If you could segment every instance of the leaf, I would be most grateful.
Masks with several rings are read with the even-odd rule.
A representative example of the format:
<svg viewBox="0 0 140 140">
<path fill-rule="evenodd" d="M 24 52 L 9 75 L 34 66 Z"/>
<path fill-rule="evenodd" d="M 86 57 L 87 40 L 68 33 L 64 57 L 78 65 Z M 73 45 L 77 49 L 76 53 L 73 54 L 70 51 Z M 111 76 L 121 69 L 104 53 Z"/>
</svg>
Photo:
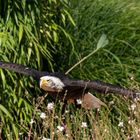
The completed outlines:
<svg viewBox="0 0 140 140">
<path fill-rule="evenodd" d="M 64 11 L 67 15 L 69 19 L 74 26 L 76 26 L 76 25 L 72 17 L 68 11 L 64 10 Z"/>
<path fill-rule="evenodd" d="M 38 64 L 39 68 L 40 66 L 40 52 L 38 47 L 37 44 L 34 43 L 34 47 L 37 60 Z"/>
<path fill-rule="evenodd" d="M 23 101 L 23 99 L 21 97 L 18 102 L 18 107 L 20 107 Z"/>
<path fill-rule="evenodd" d="M 14 16 L 16 24 L 19 25 L 18 20 L 18 18 L 15 12 Z"/>
<path fill-rule="evenodd" d="M 66 18 L 64 14 L 61 14 L 62 18 L 62 21 L 65 26 Z"/>
<path fill-rule="evenodd" d="M 14 125 L 16 124 L 12 124 L 12 126 L 16 139 L 17 140 L 18 140 L 18 130 L 16 126 Z"/>
<path fill-rule="evenodd" d="M 52 39 L 52 37 L 49 31 L 46 31 L 47 38 L 48 37 Z"/>
<path fill-rule="evenodd" d="M 53 34 L 54 42 L 57 43 L 58 41 L 58 36 L 56 32 L 54 31 L 53 30 Z"/>
<path fill-rule="evenodd" d="M 29 63 L 31 56 L 32 52 L 32 48 L 28 48 L 28 56 L 27 54 L 28 61 Z"/>
<path fill-rule="evenodd" d="M 108 53 L 113 56 L 113 57 L 118 63 L 118 65 L 119 63 L 122 69 L 123 69 L 123 66 L 120 59 L 118 59 L 120 58 L 116 56 L 118 55 L 113 54 L 113 53 L 106 49 L 103 50 Z"/>
<path fill-rule="evenodd" d="M 102 34 L 97 44 L 97 49 L 99 49 L 105 47 L 109 42 L 106 35 L 104 34 Z"/>
<path fill-rule="evenodd" d="M 13 118 L 9 111 L 2 105 L 0 103 L 0 110 L 4 112 L 12 121 L 13 119 Z"/>
<path fill-rule="evenodd" d="M 20 44 L 23 34 L 23 26 L 20 22 L 19 29 L 19 42 Z"/>
<path fill-rule="evenodd" d="M 3 87 L 5 90 L 6 81 L 5 74 L 4 76 L 3 70 L 0 70 L 1 76 Z"/>
<path fill-rule="evenodd" d="M 101 48 L 105 47 L 109 42 L 105 34 L 102 34 L 97 44 L 97 48 L 91 52 L 91 53 L 84 57 L 78 62 L 69 69 L 65 74 L 67 74 L 77 66 L 84 61 L 90 57 L 95 53 Z"/>
</svg>

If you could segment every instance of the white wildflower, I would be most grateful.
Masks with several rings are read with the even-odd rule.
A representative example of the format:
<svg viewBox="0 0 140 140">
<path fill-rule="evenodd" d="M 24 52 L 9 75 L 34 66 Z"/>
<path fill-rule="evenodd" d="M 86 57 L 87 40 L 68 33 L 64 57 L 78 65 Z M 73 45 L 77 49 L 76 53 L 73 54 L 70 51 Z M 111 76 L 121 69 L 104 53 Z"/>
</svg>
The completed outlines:
<svg viewBox="0 0 140 140">
<path fill-rule="evenodd" d="M 31 118 L 30 124 L 32 125 L 32 124 L 36 122 L 32 119 Z"/>
<path fill-rule="evenodd" d="M 7 135 L 9 138 L 11 134 L 8 133 Z"/>
<path fill-rule="evenodd" d="M 58 132 L 60 132 L 64 131 L 65 128 L 62 126 L 57 126 Z"/>
<path fill-rule="evenodd" d="M 129 119 L 128 124 L 132 124 L 131 125 L 135 123 L 135 120 L 130 120 Z"/>
<path fill-rule="evenodd" d="M 125 126 L 124 125 L 123 121 L 122 121 L 120 122 L 119 122 L 118 126 L 121 127 Z"/>
<path fill-rule="evenodd" d="M 137 137 L 140 137 L 140 128 L 135 128 L 136 133 Z"/>
<path fill-rule="evenodd" d="M 81 127 L 83 128 L 87 128 L 87 123 L 86 122 L 82 122 Z"/>
<path fill-rule="evenodd" d="M 19 132 L 19 136 L 23 135 L 23 133 L 21 132 Z"/>
<path fill-rule="evenodd" d="M 44 137 L 40 140 L 52 140 L 50 138 L 46 138 Z"/>
<path fill-rule="evenodd" d="M 137 137 L 140 138 L 140 129 L 139 127 Z"/>
<path fill-rule="evenodd" d="M 136 93 L 136 98 L 134 100 L 135 102 L 140 101 L 140 93 Z"/>
<path fill-rule="evenodd" d="M 56 114 L 56 116 L 54 116 L 54 119 L 58 119 L 59 118 Z"/>
<path fill-rule="evenodd" d="M 69 137 L 69 134 L 66 134 L 66 137 Z"/>
<path fill-rule="evenodd" d="M 109 102 L 110 105 L 113 105 L 114 103 L 113 99 L 112 101 Z"/>
<path fill-rule="evenodd" d="M 131 75 L 130 80 L 134 80 L 134 76 L 132 76 Z"/>
<path fill-rule="evenodd" d="M 46 115 L 43 111 L 40 115 L 40 118 L 45 119 L 46 117 Z"/>
<path fill-rule="evenodd" d="M 132 104 L 131 106 L 131 110 L 135 110 L 136 106 L 136 104 Z"/>
<path fill-rule="evenodd" d="M 65 110 L 65 113 L 69 113 L 69 111 L 67 110 Z"/>
<path fill-rule="evenodd" d="M 134 115 L 138 115 L 138 111 L 134 111 L 133 113 Z"/>
<path fill-rule="evenodd" d="M 54 103 L 48 103 L 47 108 L 49 110 L 53 110 L 54 106 Z"/>
<path fill-rule="evenodd" d="M 81 105 L 82 104 L 82 100 L 81 99 L 77 99 L 76 101 L 78 105 Z"/>
</svg>

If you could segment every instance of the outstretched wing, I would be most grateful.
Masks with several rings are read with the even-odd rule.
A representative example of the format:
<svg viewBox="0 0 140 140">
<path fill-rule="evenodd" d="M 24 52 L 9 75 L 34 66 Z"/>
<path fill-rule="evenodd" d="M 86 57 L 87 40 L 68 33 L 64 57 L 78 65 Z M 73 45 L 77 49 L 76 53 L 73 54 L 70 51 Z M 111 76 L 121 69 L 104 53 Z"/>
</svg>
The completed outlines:
<svg viewBox="0 0 140 140">
<path fill-rule="evenodd" d="M 10 62 L 6 62 L 0 61 L 0 68 L 14 71 L 15 72 L 20 73 L 25 75 L 29 75 L 35 77 L 36 78 L 40 78 L 42 76 L 50 74 L 48 72 L 44 72 L 33 69 L 23 65 L 19 64 L 12 63 Z"/>
<path fill-rule="evenodd" d="M 92 89 L 96 91 L 98 91 L 102 93 L 116 93 L 128 96 L 133 98 L 138 97 L 140 97 L 140 92 L 129 89 L 124 88 L 122 87 L 107 83 L 99 81 L 82 80 L 76 80 L 70 79 L 66 76 L 62 75 L 59 73 L 52 73 L 44 72 L 29 68 L 29 67 L 22 65 L 9 62 L 6 62 L 0 61 L 0 68 L 11 70 L 12 70 L 18 73 L 22 73 L 23 74 L 32 76 L 39 79 L 40 77 L 48 75 L 55 76 L 61 79 L 62 81 L 65 85 L 67 87 L 78 89 L 80 88 L 87 89 Z"/>
<path fill-rule="evenodd" d="M 136 97 L 140 97 L 140 92 L 133 90 L 124 88 L 124 87 L 119 86 L 103 82 L 99 81 L 82 80 L 81 80 L 65 79 L 64 78 L 63 83 L 68 87 L 75 87 L 80 88 L 80 87 L 84 89 L 92 89 L 101 93 L 116 93 L 127 96 L 134 98 Z"/>
</svg>

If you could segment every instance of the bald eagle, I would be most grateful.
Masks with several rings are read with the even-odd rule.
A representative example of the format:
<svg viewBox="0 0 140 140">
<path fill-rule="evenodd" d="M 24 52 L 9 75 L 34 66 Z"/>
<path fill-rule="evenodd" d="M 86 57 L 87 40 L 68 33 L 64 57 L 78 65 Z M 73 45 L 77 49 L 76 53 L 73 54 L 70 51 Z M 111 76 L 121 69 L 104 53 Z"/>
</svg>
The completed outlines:
<svg viewBox="0 0 140 140">
<path fill-rule="evenodd" d="M 40 89 L 42 89 L 46 92 L 54 99 L 64 100 L 68 101 L 72 103 L 78 103 L 79 99 L 81 101 L 80 103 L 83 108 L 87 109 L 100 108 L 102 105 L 105 106 L 105 103 L 104 103 L 100 100 L 94 96 L 90 93 L 89 94 L 89 89 L 92 89 L 98 92 L 103 93 L 118 93 L 124 95 L 129 96 L 134 98 L 139 96 L 139 93 L 136 91 L 128 89 L 122 87 L 107 83 L 99 81 L 81 80 L 76 79 L 72 79 L 67 76 L 63 74 L 57 73 L 59 72 L 54 73 L 50 73 L 45 71 L 40 71 L 30 68 L 26 66 L 9 62 L 4 62 L 0 61 L 0 68 L 5 69 L 12 70 L 18 73 L 24 74 L 27 75 L 32 76 L 38 80 L 39 82 Z"/>
</svg>

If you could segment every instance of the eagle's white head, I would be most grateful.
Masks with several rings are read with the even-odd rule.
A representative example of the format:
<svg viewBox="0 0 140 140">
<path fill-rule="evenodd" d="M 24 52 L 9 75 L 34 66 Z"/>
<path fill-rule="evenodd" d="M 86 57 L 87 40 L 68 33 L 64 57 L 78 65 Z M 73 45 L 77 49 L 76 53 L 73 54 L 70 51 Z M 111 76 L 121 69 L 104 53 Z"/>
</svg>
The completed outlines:
<svg viewBox="0 0 140 140">
<path fill-rule="evenodd" d="M 40 78 L 40 88 L 44 90 L 45 91 L 57 92 L 61 92 L 63 89 L 65 85 L 63 83 L 59 78 L 52 76 L 44 76 Z"/>
</svg>

